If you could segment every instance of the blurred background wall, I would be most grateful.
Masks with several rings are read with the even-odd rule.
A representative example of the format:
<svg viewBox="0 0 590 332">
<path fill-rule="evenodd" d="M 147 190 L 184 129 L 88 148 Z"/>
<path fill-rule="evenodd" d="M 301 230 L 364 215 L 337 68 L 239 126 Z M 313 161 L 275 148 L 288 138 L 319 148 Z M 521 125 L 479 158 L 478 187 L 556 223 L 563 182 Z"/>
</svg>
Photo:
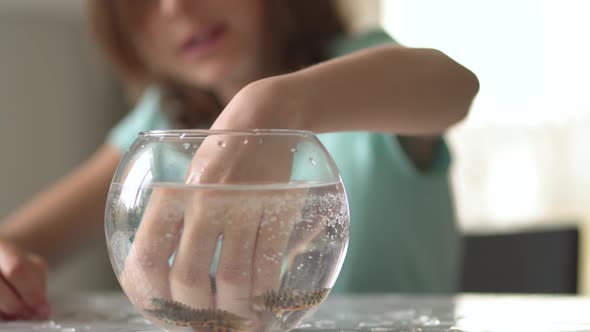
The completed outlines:
<svg viewBox="0 0 590 332">
<path fill-rule="evenodd" d="M 584 0 L 551 1 L 547 0 L 495 1 L 449 0 L 341 0 L 354 32 L 381 25 L 398 41 L 407 46 L 438 48 L 476 72 L 481 82 L 481 92 L 467 121 L 450 131 L 448 136 L 455 156 L 453 175 L 460 224 L 467 236 L 529 232 L 547 229 L 575 229 L 580 232 L 579 255 L 579 291 L 590 292 L 590 281 L 587 233 L 590 208 L 590 96 L 587 92 L 590 82 L 590 45 L 585 42 L 590 25 L 585 15 L 590 11 L 590 3 Z M 107 131 L 128 109 L 120 84 L 98 53 L 87 31 L 83 0 L 0 0 L 0 144 L 2 171 L 0 175 L 0 218 L 90 155 L 102 142 Z M 105 287 L 114 284 L 103 245 L 99 240 L 92 250 L 80 254 L 77 260 L 52 274 L 52 289 Z M 539 242 L 542 247 L 552 246 Z"/>
<path fill-rule="evenodd" d="M 428 0 L 383 0 L 382 20 L 385 26 L 401 42 L 409 46 L 438 48 L 477 73 L 481 83 L 481 89 L 468 119 L 452 131 L 450 136 L 458 159 L 455 175 L 461 223 L 466 228 L 527 226 L 531 223 L 563 221 L 584 218 L 590 215 L 590 138 L 590 96 L 587 91 L 590 84 L 590 45 L 586 41 L 590 23 L 586 15 L 590 10 L 590 2 L 583 0 L 551 1 L 547 0 L 510 0 L 482 1 L 460 0 L 442 1 Z"/>
<path fill-rule="evenodd" d="M 466 235 L 521 233 L 543 231 L 556 233 L 574 228 L 578 230 L 580 243 L 578 289 L 583 292 L 590 292 L 587 232 L 590 215 L 590 69 L 590 45 L 586 42 L 590 24 L 586 14 L 590 12 L 590 2 L 583 0 L 552 1 L 548 0 L 507 0 L 485 1 L 461 0 L 382 0 L 381 20 L 386 29 L 403 44 L 415 47 L 433 47 L 443 51 L 475 72 L 480 79 L 481 89 L 467 120 L 449 132 L 448 136 L 455 156 L 453 177 L 459 220 Z M 535 257 L 521 260 L 523 264 L 560 250 L 558 236 L 538 246 Z M 536 274 L 539 279 L 543 274 L 556 275 L 564 271 L 548 263 L 544 269 Z M 521 247 L 532 244 L 521 239 Z M 560 259 L 564 261 L 572 258 L 564 255 Z M 491 250 L 486 253 L 493 258 Z"/>
<path fill-rule="evenodd" d="M 2 171 L 0 175 L 0 219 L 35 194 L 76 166 L 93 152 L 102 142 L 107 131 L 125 111 L 126 107 L 120 92 L 120 87 L 109 68 L 98 54 L 86 28 L 83 1 L 73 0 L 1 0 L 0 5 L 0 162 Z M 51 289 L 92 288 L 113 285 L 111 276 L 103 271 L 110 271 L 103 244 L 98 242 L 89 250 L 79 253 L 74 261 L 52 273 Z M 105 278 L 94 278 L 102 274 Z"/>
</svg>

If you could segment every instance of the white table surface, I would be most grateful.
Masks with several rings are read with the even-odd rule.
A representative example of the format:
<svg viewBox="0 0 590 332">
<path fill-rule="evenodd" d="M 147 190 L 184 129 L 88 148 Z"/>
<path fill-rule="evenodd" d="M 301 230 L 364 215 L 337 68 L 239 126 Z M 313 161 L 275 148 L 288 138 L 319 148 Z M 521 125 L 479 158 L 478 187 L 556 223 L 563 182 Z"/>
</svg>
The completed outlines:
<svg viewBox="0 0 590 332">
<path fill-rule="evenodd" d="M 416 332 L 446 331 L 450 332 L 471 331 L 479 332 L 488 331 L 532 331 L 536 332 L 551 331 L 590 331 L 590 298 L 537 296 L 515 296 L 463 295 L 455 297 L 418 297 L 391 295 L 376 295 L 374 296 L 331 296 L 314 316 L 302 324 L 298 331 L 383 331 Z M 54 309 L 53 320 L 46 322 L 0 322 L 0 332 L 8 331 L 15 332 L 25 331 L 96 332 L 145 332 L 162 331 L 150 325 L 135 311 L 123 294 L 113 293 L 111 294 L 79 294 L 53 300 Z"/>
</svg>

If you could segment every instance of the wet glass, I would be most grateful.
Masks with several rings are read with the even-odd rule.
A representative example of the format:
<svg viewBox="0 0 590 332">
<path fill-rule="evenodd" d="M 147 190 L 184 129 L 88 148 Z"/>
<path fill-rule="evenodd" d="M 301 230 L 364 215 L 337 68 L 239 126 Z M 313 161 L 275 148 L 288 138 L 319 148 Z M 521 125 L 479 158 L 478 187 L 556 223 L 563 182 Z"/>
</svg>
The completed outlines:
<svg viewBox="0 0 590 332">
<path fill-rule="evenodd" d="M 317 309 L 333 287 L 343 262 L 348 244 L 349 212 L 345 191 L 335 163 L 315 135 L 311 132 L 290 130 L 216 131 L 156 131 L 141 133 L 122 160 L 112 182 L 107 202 L 105 226 L 108 251 L 114 270 L 123 289 L 135 307 L 151 322 L 169 331 L 181 330 L 208 331 L 290 331 Z"/>
</svg>

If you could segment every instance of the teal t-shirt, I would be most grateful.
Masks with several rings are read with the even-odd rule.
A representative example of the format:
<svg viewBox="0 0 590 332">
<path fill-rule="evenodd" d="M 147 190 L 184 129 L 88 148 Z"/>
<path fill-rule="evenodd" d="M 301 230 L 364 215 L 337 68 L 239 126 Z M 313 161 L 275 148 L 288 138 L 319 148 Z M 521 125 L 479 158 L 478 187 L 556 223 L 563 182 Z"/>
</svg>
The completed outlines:
<svg viewBox="0 0 590 332">
<path fill-rule="evenodd" d="M 376 292 L 447 293 L 456 291 L 460 261 L 460 245 L 449 181 L 450 154 L 443 140 L 439 142 L 434 163 L 427 173 L 419 171 L 405 153 L 397 138 L 389 134 L 362 132 L 342 132 L 317 135 L 338 165 L 348 196 L 351 215 L 350 242 L 347 257 L 335 287 L 334 292 Z M 170 124 L 164 113 L 160 112 L 160 95 L 157 88 L 149 88 L 135 109 L 110 132 L 108 141 L 125 152 L 141 131 L 160 129 L 170 129 Z M 332 58 L 365 48 L 395 42 L 385 32 L 378 30 L 335 41 L 329 49 Z"/>
</svg>

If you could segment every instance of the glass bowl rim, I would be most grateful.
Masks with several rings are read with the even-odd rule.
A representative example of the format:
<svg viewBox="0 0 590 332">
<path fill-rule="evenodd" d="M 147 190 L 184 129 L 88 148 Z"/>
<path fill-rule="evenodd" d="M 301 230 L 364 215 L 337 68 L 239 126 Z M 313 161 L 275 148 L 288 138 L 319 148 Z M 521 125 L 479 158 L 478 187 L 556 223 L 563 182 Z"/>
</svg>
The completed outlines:
<svg viewBox="0 0 590 332">
<path fill-rule="evenodd" d="M 175 129 L 173 130 L 157 130 L 143 131 L 138 134 L 139 139 L 154 139 L 158 140 L 169 139 L 204 139 L 211 136 L 227 135 L 228 136 L 284 136 L 315 137 L 316 134 L 307 130 L 283 129 L 263 129 L 241 130 L 219 130 L 197 129 L 191 129 L 181 130 Z"/>
</svg>

